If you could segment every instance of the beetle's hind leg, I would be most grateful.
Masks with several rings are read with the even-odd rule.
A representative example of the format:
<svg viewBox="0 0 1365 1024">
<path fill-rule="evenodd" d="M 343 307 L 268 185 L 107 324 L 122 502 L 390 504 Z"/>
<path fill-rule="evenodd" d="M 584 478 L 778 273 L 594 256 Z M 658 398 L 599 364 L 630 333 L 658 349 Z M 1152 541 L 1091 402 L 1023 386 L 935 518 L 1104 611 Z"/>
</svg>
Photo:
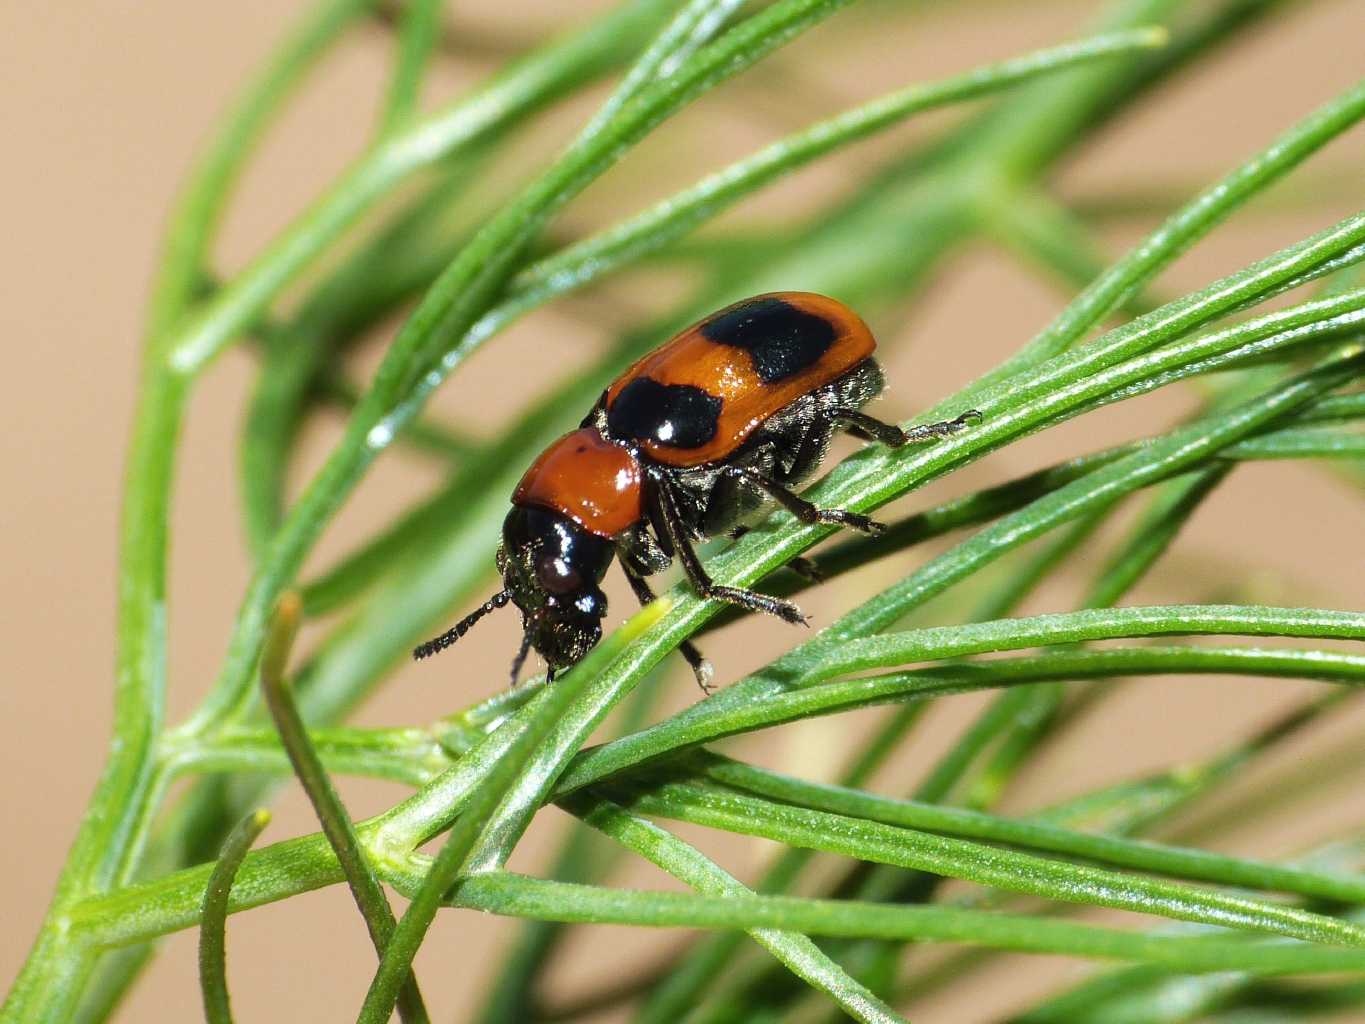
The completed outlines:
<svg viewBox="0 0 1365 1024">
<path fill-rule="evenodd" d="M 972 409 L 951 420 L 914 426 L 907 430 L 880 420 L 854 409 L 840 409 L 832 413 L 832 419 L 852 435 L 866 440 L 879 442 L 891 447 L 896 447 L 950 436 L 981 420 L 981 412 Z"/>
<path fill-rule="evenodd" d="M 675 552 L 690 583 L 702 597 L 726 602 L 751 611 L 759 611 L 777 616 L 793 624 L 807 625 L 806 617 L 793 602 L 749 590 L 713 583 L 692 546 L 687 527 L 681 517 L 670 482 L 658 473 L 650 473 L 646 499 L 651 503 L 651 520 L 663 527 L 669 547 Z"/>
<path fill-rule="evenodd" d="M 874 534 L 884 531 L 885 525 L 876 521 L 865 515 L 847 510 L 821 508 L 804 499 L 780 483 L 748 467 L 731 465 L 723 468 L 723 472 L 767 494 L 802 522 L 808 524 L 826 524 L 843 526 Z"/>
<path fill-rule="evenodd" d="M 703 693 L 710 695 L 715 688 L 711 681 L 714 675 L 714 668 L 690 640 L 685 640 L 676 648 L 692 669 L 697 682 Z M 634 593 L 642 606 L 648 605 L 657 598 L 646 579 L 636 573 L 628 566 L 623 564 L 624 571 Z"/>
</svg>

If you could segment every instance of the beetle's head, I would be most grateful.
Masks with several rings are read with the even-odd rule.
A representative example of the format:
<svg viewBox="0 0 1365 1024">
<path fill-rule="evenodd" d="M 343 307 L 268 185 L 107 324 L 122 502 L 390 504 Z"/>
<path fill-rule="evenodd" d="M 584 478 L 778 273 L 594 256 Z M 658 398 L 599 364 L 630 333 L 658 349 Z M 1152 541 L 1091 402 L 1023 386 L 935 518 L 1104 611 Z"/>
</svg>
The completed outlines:
<svg viewBox="0 0 1365 1024">
<path fill-rule="evenodd" d="M 611 541 L 590 532 L 562 514 L 540 507 L 515 505 L 504 522 L 502 543 L 497 554 L 497 564 L 511 601 L 523 612 L 524 642 L 514 668 L 514 678 L 527 649 L 532 647 L 543 657 L 553 672 L 577 663 L 600 639 L 608 602 L 599 585 L 616 551 Z"/>
</svg>

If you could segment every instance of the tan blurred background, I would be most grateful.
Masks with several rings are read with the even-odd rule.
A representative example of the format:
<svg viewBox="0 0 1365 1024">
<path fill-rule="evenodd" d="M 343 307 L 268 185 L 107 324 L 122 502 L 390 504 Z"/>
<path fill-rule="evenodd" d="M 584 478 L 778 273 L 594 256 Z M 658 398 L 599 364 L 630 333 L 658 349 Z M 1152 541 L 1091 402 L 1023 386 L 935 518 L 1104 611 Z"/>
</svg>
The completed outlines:
<svg viewBox="0 0 1365 1024">
<path fill-rule="evenodd" d="M 303 5 L 266 0 L 222 4 L 93 2 L 84 4 L 0 4 L 0 121 L 9 140 L 0 164 L 5 357 L 0 432 L 9 496 L 0 507 L 6 585 L 0 595 L 5 674 L 0 690 L 0 801 L 7 839 L 0 847 L 0 984 L 8 986 L 33 934 L 103 757 L 109 728 L 118 496 L 147 288 L 168 203 L 213 120 Z M 773 68 L 742 79 L 681 117 L 570 211 L 563 224 L 581 229 L 638 206 L 810 119 L 896 84 L 943 74 L 1076 34 L 1097 4 L 1053 2 L 1029 4 L 929 5 L 894 33 L 854 10 L 779 55 Z M 1301 4 L 1272 31 L 1255 33 L 1143 104 L 1063 170 L 1063 191 L 1072 196 L 1172 185 L 1177 194 L 1213 177 L 1354 81 L 1365 67 L 1362 0 Z M 1238 472 L 1200 514 L 1133 601 L 1207 600 L 1229 578 L 1263 601 L 1363 607 L 1361 497 L 1316 467 L 1261 464 Z M 176 494 L 172 575 L 172 721 L 195 704 L 217 664 L 248 570 L 237 513 L 235 446 L 253 359 L 234 350 L 211 371 L 190 411 Z M 1043 758 L 1010 803 L 1021 808 L 1204 753 L 1266 721 L 1309 688 L 1295 683 L 1166 679 L 1126 691 Z M 373 125 L 391 48 L 383 29 L 356 31 L 282 120 L 244 182 L 218 250 L 224 268 L 238 267 L 356 153 Z M 902 417 L 981 372 L 1029 337 L 1066 301 L 1062 291 L 994 251 L 979 246 L 948 265 L 908 326 L 891 337 L 889 414 Z M 351 1019 L 372 973 L 372 955 L 346 892 L 337 887 L 233 919 L 230 930 L 231 986 L 240 1021 Z M 494 425 L 549 382 L 522 382 L 529 356 L 579 361 L 625 323 L 665 308 L 678 289 L 655 276 L 634 279 L 530 317 L 470 364 L 434 407 L 474 427 Z M 1365 139 L 1357 130 L 1182 261 L 1161 282 L 1168 292 L 1198 285 L 1361 208 Z M 377 725 L 422 722 L 501 687 L 516 625 L 509 616 L 469 638 L 452 662 L 402 667 L 361 718 Z M 1156 429 L 1188 405 L 1175 393 L 1123 408 L 1015 447 L 904 503 L 906 509 L 1010 475 L 1068 453 Z M 509 923 L 452 911 L 441 916 L 417 963 L 429 1002 L 444 1021 L 475 992 L 513 931 Z M 916 1021 L 984 1021 L 1084 970 L 1067 960 L 1006 958 L 963 1000 L 936 999 L 917 1009 Z M 1272 828 L 1226 833 L 1228 848 L 1278 856 L 1362 820 L 1360 765 Z M 345 549 L 437 479 L 432 466 L 399 452 L 384 459 L 323 543 L 316 567 Z M 577 937 L 553 971 L 555 993 L 567 996 L 617 976 L 624 957 L 652 957 L 683 937 L 594 928 Z M 120 1018 L 134 1022 L 198 1018 L 193 932 L 171 937 Z M 938 123 L 930 118 L 801 175 L 740 209 L 730 222 L 777 217 L 845 186 L 867 161 Z M 854 716 L 792 728 L 741 748 L 766 762 L 823 778 L 838 765 L 842 738 L 869 720 Z M 566 0 L 452 4 L 469 36 L 522 39 L 583 10 Z M 778 623 L 749 621 L 706 645 L 727 681 L 791 642 Z M 895 793 L 946 744 L 979 701 L 946 701 L 882 787 Z M 823 622 L 888 576 L 884 567 L 806 600 Z M 469 56 L 443 59 L 429 91 L 437 101 L 477 78 L 490 65 Z M 760 843 L 704 841 L 741 875 L 752 875 L 768 852 Z M 394 786 L 346 784 L 354 814 L 374 813 L 400 795 Z M 289 791 L 268 839 L 312 829 L 299 796 Z M 547 811 L 516 864 L 535 869 L 560 823 Z M 1310 737 L 1316 748 L 1359 735 L 1359 714 Z M 681 707 L 696 698 L 684 671 L 670 673 L 665 707 Z M 1066 609 L 1075 581 L 1059 581 L 1029 609 Z M 310 433 L 307 463 L 316 464 L 336 424 Z M 1111 253 L 1141 234 L 1143 223 L 1113 228 Z M 649 870 L 631 868 L 632 883 L 666 885 Z M 839 61 L 815 59 L 832 38 Z M 555 122 L 567 128 L 585 109 L 581 104 Z M 564 136 L 546 130 L 547 152 Z"/>
</svg>

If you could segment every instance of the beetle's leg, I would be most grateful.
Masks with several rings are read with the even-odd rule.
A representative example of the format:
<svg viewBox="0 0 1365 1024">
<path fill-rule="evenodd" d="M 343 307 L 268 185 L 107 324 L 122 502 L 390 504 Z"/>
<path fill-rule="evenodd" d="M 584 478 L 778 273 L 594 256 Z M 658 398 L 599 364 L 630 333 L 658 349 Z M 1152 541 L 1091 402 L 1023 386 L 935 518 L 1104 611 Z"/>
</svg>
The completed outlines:
<svg viewBox="0 0 1365 1024">
<path fill-rule="evenodd" d="M 700 688 L 708 695 L 715 689 L 711 681 L 715 670 L 691 641 L 685 640 L 676 648 L 692 669 Z M 642 606 L 649 605 L 656 597 L 646 580 L 623 565 L 624 571 L 634 593 Z"/>
<path fill-rule="evenodd" d="M 832 418 L 852 434 L 863 439 L 875 441 L 894 447 L 950 436 L 981 420 L 981 414 L 976 410 L 969 410 L 952 420 L 914 426 L 907 430 L 881 421 L 857 410 L 844 409 L 832 412 Z"/>
<path fill-rule="evenodd" d="M 686 527 L 682 521 L 669 482 L 657 473 L 650 473 L 647 499 L 657 514 L 650 518 L 661 523 L 691 585 L 704 598 L 724 601 L 751 611 L 760 611 L 777 616 L 793 624 L 807 624 L 805 616 L 793 602 L 744 589 L 713 583 L 691 544 Z"/>
<path fill-rule="evenodd" d="M 796 555 L 786 562 L 784 567 L 812 583 L 821 583 L 827 578 L 814 560 L 804 555 Z M 738 540 L 750 531 L 750 527 L 741 525 L 730 531 L 727 535 L 733 540 Z"/>
<path fill-rule="evenodd" d="M 725 466 L 722 471 L 768 494 L 802 522 L 808 524 L 818 523 L 845 526 L 865 532 L 876 534 L 885 530 L 885 525 L 875 521 L 866 515 L 842 509 L 822 509 L 807 501 L 781 484 L 750 468 L 739 466 Z"/>
</svg>

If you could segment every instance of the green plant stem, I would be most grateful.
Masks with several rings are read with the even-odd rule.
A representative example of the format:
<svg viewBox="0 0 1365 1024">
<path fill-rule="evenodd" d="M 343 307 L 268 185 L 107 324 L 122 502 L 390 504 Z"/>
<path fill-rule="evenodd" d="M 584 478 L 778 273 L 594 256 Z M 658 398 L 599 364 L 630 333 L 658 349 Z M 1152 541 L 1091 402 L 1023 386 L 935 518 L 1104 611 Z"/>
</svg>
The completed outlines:
<svg viewBox="0 0 1365 1024">
<path fill-rule="evenodd" d="M 557 798 L 715 739 L 807 717 L 860 707 L 1057 679 L 1208 673 L 1241 676 L 1305 678 L 1353 686 L 1365 685 L 1365 658 L 1331 652 L 1223 648 L 1143 647 L 1004 658 L 825 684 L 762 699 L 755 707 L 719 708 L 715 697 L 697 706 L 706 710 L 701 722 L 692 716 L 686 729 L 674 727 L 667 741 L 641 746 L 636 737 L 649 737 L 653 729 L 580 753 L 556 787 Z M 100 946 L 136 943 L 194 924 L 207 875 L 205 868 L 192 868 L 85 900 L 72 908 L 71 928 L 84 942 Z M 319 835 L 283 842 L 248 856 L 239 875 L 230 909 L 232 913 L 340 881 L 344 878 L 324 837 Z M 426 791 L 377 818 L 357 825 L 357 831 L 381 878 L 416 890 L 406 854 L 444 827 L 442 795 L 450 780 L 437 780 Z M 467 756 L 499 762 L 504 750 L 500 744 Z M 505 728 L 491 735 L 505 742 L 522 734 L 522 730 Z M 489 766 L 465 766 L 465 778 L 482 776 Z M 539 699 L 562 692 L 557 680 Z"/>
<path fill-rule="evenodd" d="M 204 896 L 200 928 L 199 973 L 205 1017 L 209 1024 L 233 1024 L 226 978 L 226 920 L 229 895 L 238 869 L 245 856 L 271 818 L 269 811 L 260 809 L 248 816 L 231 832 L 213 869 Z"/>
<path fill-rule="evenodd" d="M 564 926 L 551 922 L 526 922 L 503 961 L 477 1020 L 482 1024 L 514 1024 L 541 1015 L 543 974 L 566 934 Z M 616 845 L 607 844 L 591 829 L 571 820 L 569 832 L 562 842 L 548 876 L 557 880 L 581 883 L 597 883 L 608 877 L 617 864 L 623 851 Z M 624 706 L 615 727 L 618 735 L 634 732 L 656 711 L 662 691 L 659 678 L 638 687 Z"/>
<path fill-rule="evenodd" d="M 165 711 L 165 563 L 174 450 L 190 381 L 167 367 L 173 332 L 203 279 L 205 258 L 234 183 L 278 110 L 307 72 L 366 5 L 356 0 L 327 0 L 311 10 L 237 102 L 192 175 L 172 214 L 148 317 L 139 402 L 129 446 L 122 517 L 113 744 L 81 827 L 72 845 L 43 928 L 0 1013 L 0 1019 L 46 1020 L 64 1017 L 92 964 L 82 953 L 65 949 L 60 921 L 65 903 L 126 877 L 152 811 L 152 798 L 164 781 L 152 753 Z"/>
<path fill-rule="evenodd" d="M 487 766 L 487 776 L 456 822 L 394 932 L 375 975 L 358 1018 L 358 1024 L 382 1024 L 389 1019 L 403 980 L 437 909 L 459 877 L 476 872 L 469 859 L 496 809 L 519 779 L 559 717 L 591 682 L 597 673 L 670 608 L 667 599 L 659 599 L 641 611 L 631 622 L 608 638 L 541 695 L 542 712 L 519 733 L 500 757 Z"/>
<path fill-rule="evenodd" d="M 309 731 L 313 748 L 329 773 L 355 775 L 392 781 L 417 787 L 425 784 L 451 766 L 452 755 L 437 728 L 375 729 L 332 728 Z M 225 730 L 209 739 L 163 745 L 162 750 L 170 774 L 175 777 L 188 772 L 207 774 L 243 772 L 247 773 L 288 774 L 292 769 L 275 728 Z"/>
<path fill-rule="evenodd" d="M 261 683 L 267 705 L 293 769 L 312 806 L 341 867 L 377 954 L 382 958 L 394 934 L 396 922 L 387 899 L 362 850 L 350 818 L 310 741 L 284 675 L 299 621 L 302 602 L 291 592 L 281 597 L 262 653 L 260 669 Z M 425 1024 L 429 1019 L 415 974 L 409 971 L 401 983 L 397 998 L 400 1018 L 407 1024 Z"/>
</svg>

